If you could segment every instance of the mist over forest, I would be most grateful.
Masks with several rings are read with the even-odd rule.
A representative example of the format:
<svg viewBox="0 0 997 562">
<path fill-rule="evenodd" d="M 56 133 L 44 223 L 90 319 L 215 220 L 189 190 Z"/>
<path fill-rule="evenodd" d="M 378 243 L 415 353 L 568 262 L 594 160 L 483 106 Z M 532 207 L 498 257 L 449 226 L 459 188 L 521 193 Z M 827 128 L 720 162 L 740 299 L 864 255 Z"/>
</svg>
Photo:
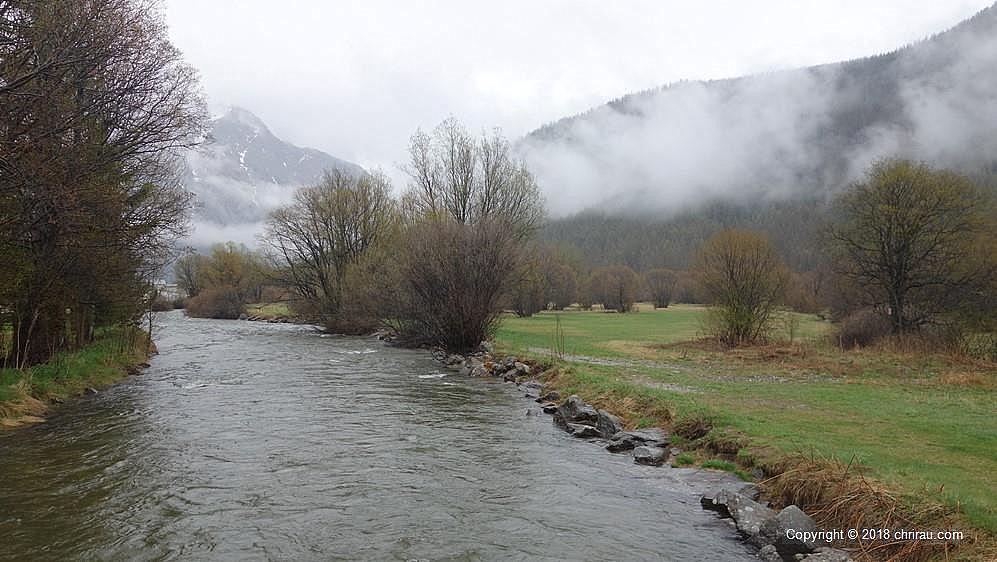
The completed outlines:
<svg viewBox="0 0 997 562">
<path fill-rule="evenodd" d="M 997 155 L 997 141 L 991 133 L 997 114 L 995 66 L 997 62 L 997 9 L 991 7 L 948 31 L 889 53 L 841 63 L 716 81 L 682 82 L 622 97 L 587 112 L 543 126 L 525 137 L 518 148 L 545 190 L 552 213 L 557 217 L 591 208 L 656 214 L 685 208 L 720 198 L 737 202 L 786 199 L 802 196 L 826 197 L 862 175 L 872 162 L 883 157 L 913 158 L 971 173 L 993 170 Z"/>
</svg>

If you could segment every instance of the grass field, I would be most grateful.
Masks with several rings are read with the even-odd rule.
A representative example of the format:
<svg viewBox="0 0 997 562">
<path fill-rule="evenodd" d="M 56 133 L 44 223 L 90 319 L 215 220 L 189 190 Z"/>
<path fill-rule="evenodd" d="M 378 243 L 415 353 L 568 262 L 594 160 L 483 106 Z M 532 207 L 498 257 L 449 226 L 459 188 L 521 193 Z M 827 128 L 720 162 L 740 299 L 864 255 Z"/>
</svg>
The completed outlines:
<svg viewBox="0 0 997 562">
<path fill-rule="evenodd" d="M 496 337 L 500 351 L 550 359 L 552 347 L 563 350 L 563 372 L 556 384 L 566 391 L 616 410 L 635 425 L 667 424 L 672 420 L 702 414 L 748 439 L 755 449 L 830 457 L 867 466 L 875 478 L 894 489 L 959 507 L 973 525 L 997 534 L 997 365 L 937 355 L 897 352 L 884 349 L 840 350 L 830 340 L 831 325 L 812 316 L 795 314 L 779 330 L 784 343 L 737 350 L 723 350 L 701 340 L 705 308 L 679 305 L 662 310 L 623 314 L 592 312 L 545 313 L 529 318 L 507 318 Z M 787 342 L 791 330 L 795 342 Z"/>
</svg>

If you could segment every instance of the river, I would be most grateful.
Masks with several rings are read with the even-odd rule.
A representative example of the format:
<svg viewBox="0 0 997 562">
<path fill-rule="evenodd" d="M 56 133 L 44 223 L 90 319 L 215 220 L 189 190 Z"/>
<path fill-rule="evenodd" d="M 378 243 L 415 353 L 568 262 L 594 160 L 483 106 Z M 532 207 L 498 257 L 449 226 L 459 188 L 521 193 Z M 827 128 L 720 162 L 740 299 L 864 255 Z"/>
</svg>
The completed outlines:
<svg viewBox="0 0 997 562">
<path fill-rule="evenodd" d="M 608 454 L 600 446 L 567 436 L 509 383 L 461 377 L 443 370 L 424 352 L 396 349 L 371 339 L 328 336 L 305 326 L 189 319 L 174 311 L 158 316 L 156 338 L 160 352 L 144 372 L 95 395 L 81 397 L 56 409 L 45 424 L 0 433 L 0 560 L 645 560 L 754 560 L 727 523 L 700 509 L 698 495 L 716 474 L 635 465 L 628 456 Z"/>
</svg>

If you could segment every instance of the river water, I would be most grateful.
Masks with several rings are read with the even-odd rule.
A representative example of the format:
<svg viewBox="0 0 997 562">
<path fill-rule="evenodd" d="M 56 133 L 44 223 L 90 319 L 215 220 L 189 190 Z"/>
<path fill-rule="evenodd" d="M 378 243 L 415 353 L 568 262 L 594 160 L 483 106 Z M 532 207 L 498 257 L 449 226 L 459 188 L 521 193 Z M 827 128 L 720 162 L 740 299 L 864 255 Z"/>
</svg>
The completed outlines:
<svg viewBox="0 0 997 562">
<path fill-rule="evenodd" d="M 511 384 L 447 374 L 423 352 L 387 348 L 374 339 L 329 337 L 304 326 L 188 319 L 176 312 L 159 315 L 156 338 L 160 351 L 149 369 L 103 392 L 66 403 L 42 424 L 0 434 L 0 560 L 413 560 L 753 560 L 727 523 L 700 509 L 697 497 L 713 474 L 634 465 L 627 455 L 611 455 L 596 445 L 566 436 Z"/>
</svg>

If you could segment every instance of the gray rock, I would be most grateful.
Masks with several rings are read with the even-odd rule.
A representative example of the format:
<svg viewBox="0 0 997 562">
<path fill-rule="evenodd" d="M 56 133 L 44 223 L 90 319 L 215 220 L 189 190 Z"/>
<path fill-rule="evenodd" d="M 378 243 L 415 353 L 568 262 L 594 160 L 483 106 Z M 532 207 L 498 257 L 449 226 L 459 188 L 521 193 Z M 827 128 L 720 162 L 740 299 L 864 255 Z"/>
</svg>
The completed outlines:
<svg viewBox="0 0 997 562">
<path fill-rule="evenodd" d="M 515 365 L 519 360 L 516 356 L 507 356 L 504 361 L 504 366 L 508 369 L 513 369 Z"/>
<path fill-rule="evenodd" d="M 660 447 L 666 447 L 670 444 L 668 435 L 664 430 L 657 428 L 648 428 L 646 429 L 631 431 L 619 431 L 610 437 L 611 441 L 607 448 L 611 452 L 621 452 L 633 449 L 638 446 L 645 445 Z"/>
<path fill-rule="evenodd" d="M 85 394 L 88 394 L 93 395 L 98 394 L 98 392 L 95 388 L 89 387 L 85 389 Z"/>
<path fill-rule="evenodd" d="M 657 428 L 647 428 L 628 432 L 626 432 L 634 438 L 650 445 L 661 447 L 666 447 L 669 445 L 670 441 L 669 435 L 663 429 Z"/>
<path fill-rule="evenodd" d="M 483 368 L 483 362 L 478 358 L 473 356 L 464 361 L 458 373 L 462 376 L 471 376 L 475 370 L 480 367 Z M 480 375 L 472 375 L 474 376 L 478 376 Z"/>
<path fill-rule="evenodd" d="M 773 545 L 764 545 L 758 553 L 758 558 L 764 562 L 784 562 L 783 558 L 778 553 L 776 549 Z"/>
<path fill-rule="evenodd" d="M 749 542 L 758 546 L 772 543 L 772 541 L 765 541 L 759 534 L 761 526 L 766 521 L 775 517 L 776 512 L 761 504 L 749 498 L 725 488 L 711 495 L 701 497 L 701 505 L 706 509 L 719 512 L 722 516 L 734 518 L 738 531 L 748 538 Z"/>
<path fill-rule="evenodd" d="M 557 409 L 556 419 L 561 423 L 583 423 L 594 426 L 598 420 L 598 413 L 594 408 L 583 401 L 576 395 L 572 395 Z"/>
<path fill-rule="evenodd" d="M 561 399 L 561 395 L 556 391 L 549 391 L 537 399 L 538 402 L 555 402 Z"/>
<path fill-rule="evenodd" d="M 797 532 L 815 532 L 818 528 L 813 520 L 795 505 L 789 505 L 773 517 L 768 518 L 759 526 L 758 535 L 759 544 L 773 544 L 782 556 L 791 556 L 797 554 L 808 554 L 816 550 L 816 543 L 811 540 L 805 541 L 799 538 L 787 536 L 787 530 L 791 529 Z"/>
<path fill-rule="evenodd" d="M 622 430 L 623 428 L 621 420 L 616 416 L 604 410 L 597 410 L 597 421 L 596 426 L 602 437 L 611 438 Z"/>
<path fill-rule="evenodd" d="M 853 560 L 848 552 L 838 549 L 827 547 L 820 547 L 816 549 L 814 553 L 804 556 L 803 560 L 807 562 L 853 562 Z"/>
<path fill-rule="evenodd" d="M 487 353 L 492 353 L 494 348 L 492 343 L 487 341 L 482 341 L 479 346 L 479 351 Z"/>
<path fill-rule="evenodd" d="M 244 313 L 240 314 L 238 319 L 241 320 L 246 320 L 248 319 L 248 315 Z"/>
<path fill-rule="evenodd" d="M 529 381 L 522 384 L 521 388 L 527 396 L 531 398 L 538 399 L 542 391 L 543 385 L 536 381 Z"/>
<path fill-rule="evenodd" d="M 628 438 L 618 439 L 613 438 L 605 447 L 610 453 L 620 453 L 632 450 L 641 443 Z"/>
<path fill-rule="evenodd" d="M 580 438 L 590 438 L 599 437 L 600 435 L 599 431 L 594 427 L 586 424 L 568 423 L 567 428 L 572 436 Z"/>
<path fill-rule="evenodd" d="M 634 460 L 637 464 L 652 465 L 656 466 L 663 464 L 668 455 L 668 451 L 660 447 L 646 446 L 640 446 L 635 448 L 633 452 Z"/>
<path fill-rule="evenodd" d="M 488 370 L 481 364 L 477 364 L 470 369 L 469 375 L 475 377 L 484 377 L 489 375 Z"/>
<path fill-rule="evenodd" d="M 530 366 L 520 362 L 515 362 L 513 366 L 515 370 L 525 375 L 529 375 L 531 372 Z"/>
<path fill-rule="evenodd" d="M 724 517 L 730 517 L 730 513 L 727 506 L 733 493 L 728 488 L 722 488 L 711 493 L 705 494 L 700 498 L 701 505 L 704 509 L 718 512 Z"/>
<path fill-rule="evenodd" d="M 557 412 L 558 406 L 553 403 L 546 403 L 541 405 L 542 411 L 547 414 L 553 414 Z"/>
</svg>

